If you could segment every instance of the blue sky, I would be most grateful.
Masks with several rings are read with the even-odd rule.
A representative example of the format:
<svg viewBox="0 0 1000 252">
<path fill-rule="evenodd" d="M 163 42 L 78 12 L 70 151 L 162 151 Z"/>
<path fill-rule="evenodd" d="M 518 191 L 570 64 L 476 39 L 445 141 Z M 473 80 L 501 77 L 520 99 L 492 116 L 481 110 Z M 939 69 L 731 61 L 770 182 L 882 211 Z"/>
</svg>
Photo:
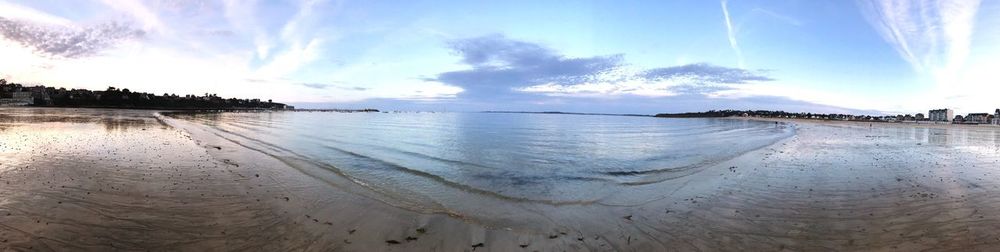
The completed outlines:
<svg viewBox="0 0 1000 252">
<path fill-rule="evenodd" d="M 993 72 L 1000 68 L 1000 1 L 877 0 L 839 1 L 589 1 L 398 1 L 394 2 L 313 0 L 263 1 L 138 0 L 0 1 L 1 76 L 15 81 L 78 88 L 101 89 L 111 85 L 158 93 L 214 93 L 228 97 L 256 97 L 292 103 L 301 107 L 321 107 L 452 111 L 511 110 L 637 113 L 696 111 L 711 109 L 779 109 L 792 111 L 916 113 L 939 107 L 955 108 L 959 113 L 990 111 L 1000 106 L 1000 86 Z"/>
</svg>

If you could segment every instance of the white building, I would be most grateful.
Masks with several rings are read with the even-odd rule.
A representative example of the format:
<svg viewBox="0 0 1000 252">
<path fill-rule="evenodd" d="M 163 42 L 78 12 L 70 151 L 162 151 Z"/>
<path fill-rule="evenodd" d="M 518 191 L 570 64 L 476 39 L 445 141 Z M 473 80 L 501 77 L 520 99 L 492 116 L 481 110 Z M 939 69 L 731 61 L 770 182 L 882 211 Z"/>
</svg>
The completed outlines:
<svg viewBox="0 0 1000 252">
<path fill-rule="evenodd" d="M 930 110 L 928 114 L 928 117 L 929 121 L 935 121 L 946 122 L 951 121 L 953 117 L 954 119 L 954 114 L 953 110 L 949 109 L 939 109 L 935 110 Z"/>
</svg>

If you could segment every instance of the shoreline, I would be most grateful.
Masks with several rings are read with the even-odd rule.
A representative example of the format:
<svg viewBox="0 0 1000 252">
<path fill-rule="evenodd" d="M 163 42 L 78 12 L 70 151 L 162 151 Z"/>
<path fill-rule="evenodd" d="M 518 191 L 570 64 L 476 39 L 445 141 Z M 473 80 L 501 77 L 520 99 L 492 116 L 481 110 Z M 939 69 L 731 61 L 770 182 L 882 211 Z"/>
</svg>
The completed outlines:
<svg viewBox="0 0 1000 252">
<path fill-rule="evenodd" d="M 721 117 L 725 119 L 742 120 L 749 120 L 773 122 L 783 122 L 816 123 L 834 125 L 849 125 L 868 126 L 864 124 L 888 126 L 908 127 L 921 126 L 930 126 L 934 128 L 948 128 L 955 127 L 978 128 L 985 128 L 989 129 L 994 128 L 1000 129 L 1000 125 L 988 124 L 960 124 L 937 122 L 897 122 L 875 121 L 856 121 L 834 120 L 812 119 L 784 118 L 749 117 Z"/>
<path fill-rule="evenodd" d="M 994 227 L 1000 225 L 1000 180 L 993 178 L 993 168 L 1000 158 L 993 145 L 1000 141 L 1000 130 L 989 127 L 896 127 L 838 122 L 789 121 L 796 134 L 771 144 L 707 166 L 693 173 L 656 183 L 630 186 L 594 204 L 562 205 L 483 199 L 456 203 L 442 202 L 427 211 L 414 211 L 412 204 L 425 205 L 422 198 L 391 198 L 327 169 L 289 155 L 260 152 L 252 148 L 280 148 L 220 136 L 196 123 L 140 111 L 74 111 L 81 120 L 16 123 L 0 131 L 0 238 L 0 249 L 31 250 L 350 250 L 407 251 L 422 250 L 573 251 L 748 250 L 974 250 L 1000 247 Z M 457 194 L 458 199 L 472 199 L 476 194 Z"/>
<path fill-rule="evenodd" d="M 309 190 L 296 190 L 288 193 L 295 196 L 276 203 L 290 205 L 280 207 L 294 215 L 305 216 L 304 224 L 311 218 L 335 228 L 340 227 L 353 239 L 341 240 L 317 237 L 314 242 L 323 246 L 352 250 L 370 250 L 374 248 L 405 251 L 424 250 L 460 251 L 482 247 L 492 250 L 556 250 L 570 247 L 575 238 L 567 237 L 570 231 L 542 216 L 519 215 L 520 220 L 509 222 L 484 219 L 468 215 L 473 213 L 456 212 L 439 205 L 434 209 L 426 209 L 407 199 L 391 197 L 363 185 L 344 174 L 292 156 L 280 157 L 258 150 L 244 142 L 223 137 L 196 123 L 167 117 L 163 118 L 171 126 L 189 133 L 197 143 L 218 159 L 233 160 L 231 164 L 250 169 L 264 177 L 275 178 L 280 181 L 296 181 Z M 605 245 L 592 244 L 598 247 L 610 247 L 610 243 L 599 237 L 591 243 L 600 242 Z M 302 200 L 309 202 L 323 202 L 327 204 L 296 203 Z M 346 200 L 351 204 L 334 204 Z M 360 225 L 357 220 L 367 220 Z M 380 217 L 369 217 L 374 214 Z"/>
</svg>

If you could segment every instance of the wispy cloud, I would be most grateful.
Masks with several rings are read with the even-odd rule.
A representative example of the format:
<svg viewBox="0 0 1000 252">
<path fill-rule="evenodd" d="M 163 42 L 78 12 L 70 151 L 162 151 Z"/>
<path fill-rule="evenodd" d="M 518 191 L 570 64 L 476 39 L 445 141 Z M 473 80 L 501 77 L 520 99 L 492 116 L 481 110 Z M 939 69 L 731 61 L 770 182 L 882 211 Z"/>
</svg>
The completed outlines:
<svg viewBox="0 0 1000 252">
<path fill-rule="evenodd" d="M 32 8 L 0 1 L 0 17 L 16 20 L 29 22 L 48 25 L 65 26 L 72 26 L 73 22 L 65 18 L 49 14 Z"/>
<path fill-rule="evenodd" d="M 169 32 L 168 28 L 160 18 L 156 12 L 148 7 L 142 2 L 138 0 L 102 0 L 102 3 L 111 8 L 130 16 L 135 20 L 136 20 L 142 25 L 142 29 L 148 32 L 150 31 Z"/>
<path fill-rule="evenodd" d="M 308 21 L 314 18 L 314 15 L 319 5 L 325 2 L 325 0 L 305 0 L 300 3 L 298 11 L 290 20 L 286 22 L 281 31 L 281 38 L 285 40 L 290 40 L 295 39 L 296 35 L 300 34 L 302 29 L 309 25 Z"/>
<path fill-rule="evenodd" d="M 323 44 L 323 40 L 318 38 L 313 38 L 304 44 L 300 42 L 293 43 L 290 47 L 276 55 L 266 64 L 257 69 L 256 73 L 257 77 L 272 78 L 278 78 L 286 76 L 299 70 L 303 67 L 314 61 L 320 57 Z"/>
<path fill-rule="evenodd" d="M 742 51 L 736 38 L 736 32 L 734 29 L 733 23 L 731 19 L 727 4 L 728 0 L 721 0 L 721 5 L 727 30 L 729 44 L 733 50 L 737 57 L 739 67 L 744 69 L 745 65 Z"/>
<path fill-rule="evenodd" d="M 334 88 L 347 91 L 366 91 L 370 89 L 368 88 L 356 86 L 346 86 L 337 84 L 319 83 L 296 83 L 309 88 L 318 89 L 323 89 Z"/>
<path fill-rule="evenodd" d="M 797 26 L 802 26 L 803 22 L 796 18 L 791 16 L 780 14 L 770 10 L 758 7 L 751 10 L 751 13 L 759 14 L 781 21 L 790 25 Z"/>
<path fill-rule="evenodd" d="M 857 0 L 868 21 L 893 48 L 918 72 L 927 72 L 941 76 L 953 75 L 960 69 L 968 56 L 977 13 L 981 2 L 980 0 L 923 0 L 919 1 L 905 0 Z"/>
<path fill-rule="evenodd" d="M 723 67 L 702 63 L 697 64 L 691 64 L 679 66 L 652 69 L 644 71 L 643 76 L 648 79 L 660 80 L 665 79 L 688 78 L 704 82 L 741 84 L 753 81 L 772 81 L 773 79 L 763 75 L 763 71 L 751 71 L 743 69 Z"/>
<path fill-rule="evenodd" d="M 291 75 L 319 59 L 328 40 L 329 35 L 317 35 L 315 22 L 323 16 L 317 14 L 318 9 L 332 10 L 332 6 L 326 6 L 327 0 L 306 0 L 298 2 L 295 14 L 286 21 L 275 37 L 263 31 L 258 31 L 259 33 L 255 39 L 258 58 L 270 61 L 262 66 L 257 70 L 257 75 L 270 78 L 282 77 Z"/>
</svg>

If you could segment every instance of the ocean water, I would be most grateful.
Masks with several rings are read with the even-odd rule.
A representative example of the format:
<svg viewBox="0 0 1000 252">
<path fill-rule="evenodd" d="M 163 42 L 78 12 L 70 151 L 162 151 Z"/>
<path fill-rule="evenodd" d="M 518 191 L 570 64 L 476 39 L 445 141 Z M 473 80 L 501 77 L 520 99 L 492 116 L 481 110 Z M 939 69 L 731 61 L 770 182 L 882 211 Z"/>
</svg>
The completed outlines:
<svg viewBox="0 0 1000 252">
<path fill-rule="evenodd" d="M 659 182 L 693 174 L 706 166 L 771 144 L 794 134 L 794 128 L 788 124 L 734 119 L 672 119 L 644 117 L 590 115 L 491 113 L 331 113 L 309 112 L 266 112 L 262 113 L 176 113 L 168 116 L 209 128 L 218 136 L 276 157 L 302 159 L 371 189 L 424 204 L 452 205 L 468 198 L 458 194 L 492 198 L 504 201 L 535 202 L 551 204 L 569 204 L 597 202 L 635 186 Z"/>
</svg>

